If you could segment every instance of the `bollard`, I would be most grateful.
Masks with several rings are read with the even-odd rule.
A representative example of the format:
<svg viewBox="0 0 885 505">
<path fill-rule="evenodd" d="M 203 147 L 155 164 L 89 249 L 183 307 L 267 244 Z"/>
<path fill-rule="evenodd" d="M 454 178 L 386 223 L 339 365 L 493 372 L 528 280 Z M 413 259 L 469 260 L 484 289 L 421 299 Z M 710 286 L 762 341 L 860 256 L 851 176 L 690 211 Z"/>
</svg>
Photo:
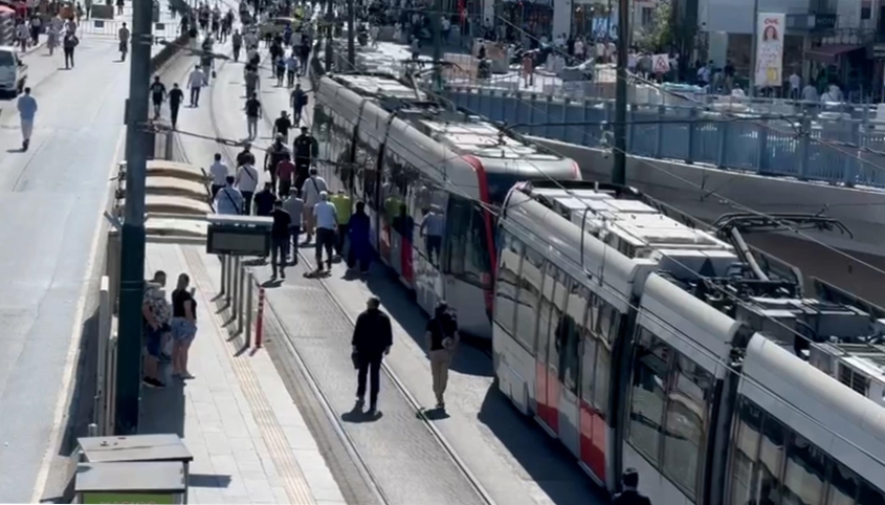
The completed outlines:
<svg viewBox="0 0 885 505">
<path fill-rule="evenodd" d="M 253 290 L 256 284 L 252 274 L 247 272 L 246 277 L 247 287 L 245 316 L 246 320 L 244 325 L 245 327 L 245 343 L 246 347 L 251 347 L 252 325 L 253 315 L 252 311 L 253 305 Z"/>
<path fill-rule="evenodd" d="M 257 312 L 256 331 L 255 340 L 257 349 L 262 347 L 263 333 L 263 318 L 265 299 L 265 291 L 263 287 L 259 287 Z"/>
</svg>

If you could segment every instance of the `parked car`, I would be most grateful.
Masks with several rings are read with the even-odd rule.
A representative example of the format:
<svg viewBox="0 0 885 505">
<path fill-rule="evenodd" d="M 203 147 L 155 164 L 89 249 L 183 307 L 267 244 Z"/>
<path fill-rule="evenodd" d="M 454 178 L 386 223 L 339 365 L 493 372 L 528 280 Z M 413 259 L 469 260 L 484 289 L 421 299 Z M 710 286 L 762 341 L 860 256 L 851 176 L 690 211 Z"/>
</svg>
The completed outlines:
<svg viewBox="0 0 885 505">
<path fill-rule="evenodd" d="M 28 75 L 28 66 L 20 58 L 14 47 L 8 46 L 0 46 L 0 93 L 15 97 L 22 92 L 25 87 Z"/>
</svg>

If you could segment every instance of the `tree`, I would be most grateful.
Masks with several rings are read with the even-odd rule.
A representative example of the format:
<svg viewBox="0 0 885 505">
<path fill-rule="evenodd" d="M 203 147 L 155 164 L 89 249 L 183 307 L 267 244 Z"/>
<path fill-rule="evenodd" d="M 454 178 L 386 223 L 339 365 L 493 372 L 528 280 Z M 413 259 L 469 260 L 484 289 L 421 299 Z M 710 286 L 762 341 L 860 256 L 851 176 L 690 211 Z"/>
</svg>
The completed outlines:
<svg viewBox="0 0 885 505">
<path fill-rule="evenodd" d="M 672 0 L 658 0 L 653 13 L 652 21 L 648 28 L 643 30 L 638 37 L 635 37 L 636 45 L 643 51 L 654 54 L 669 53 L 674 41 L 673 24 L 673 11 Z"/>
</svg>

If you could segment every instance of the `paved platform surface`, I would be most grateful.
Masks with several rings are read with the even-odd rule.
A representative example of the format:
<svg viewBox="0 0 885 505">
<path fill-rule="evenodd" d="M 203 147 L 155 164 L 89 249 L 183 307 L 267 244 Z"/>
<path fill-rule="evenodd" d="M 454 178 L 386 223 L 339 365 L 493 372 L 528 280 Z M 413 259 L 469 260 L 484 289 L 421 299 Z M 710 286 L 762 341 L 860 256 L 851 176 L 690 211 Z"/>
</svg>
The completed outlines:
<svg viewBox="0 0 885 505">
<path fill-rule="evenodd" d="M 375 267 L 365 283 L 347 278 L 339 264 L 327 280 L 304 279 L 302 267 L 288 270 L 287 281 L 268 285 L 266 292 L 271 311 L 267 320 L 268 348 L 278 369 L 300 368 L 292 374 L 315 384 L 324 405 L 320 411 L 309 397 L 287 383 L 348 503 L 363 503 L 374 489 L 390 505 L 437 505 L 485 503 L 466 474 L 482 487 L 491 501 L 501 505 L 591 505 L 605 502 L 575 463 L 531 421 L 521 417 L 493 385 L 491 358 L 486 352 L 465 346 L 457 357 L 452 371 L 447 416 L 434 416 L 433 427 L 449 447 L 445 448 L 424 422 L 417 418 L 414 404 L 394 387 L 392 376 L 396 376 L 418 405 L 433 405 L 428 360 L 422 345 L 425 317 L 381 267 Z M 395 344 L 387 363 L 393 375 L 384 375 L 380 405 L 381 417 L 371 418 L 354 411 L 355 378 L 350 360 L 351 320 L 361 311 L 370 292 L 379 295 L 395 321 Z M 230 62 L 219 65 L 217 78 L 204 93 L 199 109 L 183 109 L 179 130 L 203 136 L 239 139 L 246 132 L 242 111 L 242 65 Z M 229 159 L 239 150 L 183 133 L 177 139 L 178 160 L 208 166 L 215 152 Z M 269 145 L 271 120 L 288 107 L 288 90 L 274 87 L 266 69 L 260 96 L 269 119 L 261 124 L 256 149 Z M 270 278 L 268 267 L 256 267 L 255 274 L 265 280 Z M 187 69 L 183 69 L 177 82 L 182 82 Z"/>
<path fill-rule="evenodd" d="M 279 373 L 265 351 L 243 352 L 236 340 L 230 338 L 223 319 L 213 300 L 220 290 L 220 264 L 217 257 L 206 255 L 203 247 L 166 244 L 148 244 L 145 274 L 149 277 L 158 270 L 166 271 L 169 281 L 166 292 L 170 294 L 179 273 L 189 273 L 196 292 L 198 332 L 190 353 L 190 371 L 197 378 L 185 382 L 172 378 L 170 367 L 164 367 L 166 389 L 142 389 L 141 433 L 178 433 L 196 458 L 191 465 L 189 503 L 288 503 L 300 505 L 344 505 L 345 501 L 298 408 L 293 402 Z"/>
</svg>

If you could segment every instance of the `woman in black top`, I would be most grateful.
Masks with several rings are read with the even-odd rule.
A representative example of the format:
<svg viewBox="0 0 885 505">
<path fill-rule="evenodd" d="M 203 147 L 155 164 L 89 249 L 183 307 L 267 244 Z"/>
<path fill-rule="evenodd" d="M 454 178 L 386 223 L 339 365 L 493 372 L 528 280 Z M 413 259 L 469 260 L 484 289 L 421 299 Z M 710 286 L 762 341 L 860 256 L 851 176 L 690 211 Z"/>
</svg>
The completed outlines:
<svg viewBox="0 0 885 505">
<path fill-rule="evenodd" d="M 434 316 L 427 324 L 426 336 L 431 364 L 433 390 L 436 397 L 438 409 L 445 409 L 444 394 L 446 389 L 449 369 L 459 338 L 457 320 L 445 302 L 440 302 L 435 309 Z"/>
<path fill-rule="evenodd" d="M 173 354 L 173 376 L 184 380 L 194 378 L 187 370 L 189 349 L 197 332 L 196 319 L 196 303 L 191 290 L 188 289 L 189 281 L 189 276 L 183 273 L 179 276 L 176 289 L 172 294 L 173 317 L 171 324 L 174 343 Z"/>
</svg>

